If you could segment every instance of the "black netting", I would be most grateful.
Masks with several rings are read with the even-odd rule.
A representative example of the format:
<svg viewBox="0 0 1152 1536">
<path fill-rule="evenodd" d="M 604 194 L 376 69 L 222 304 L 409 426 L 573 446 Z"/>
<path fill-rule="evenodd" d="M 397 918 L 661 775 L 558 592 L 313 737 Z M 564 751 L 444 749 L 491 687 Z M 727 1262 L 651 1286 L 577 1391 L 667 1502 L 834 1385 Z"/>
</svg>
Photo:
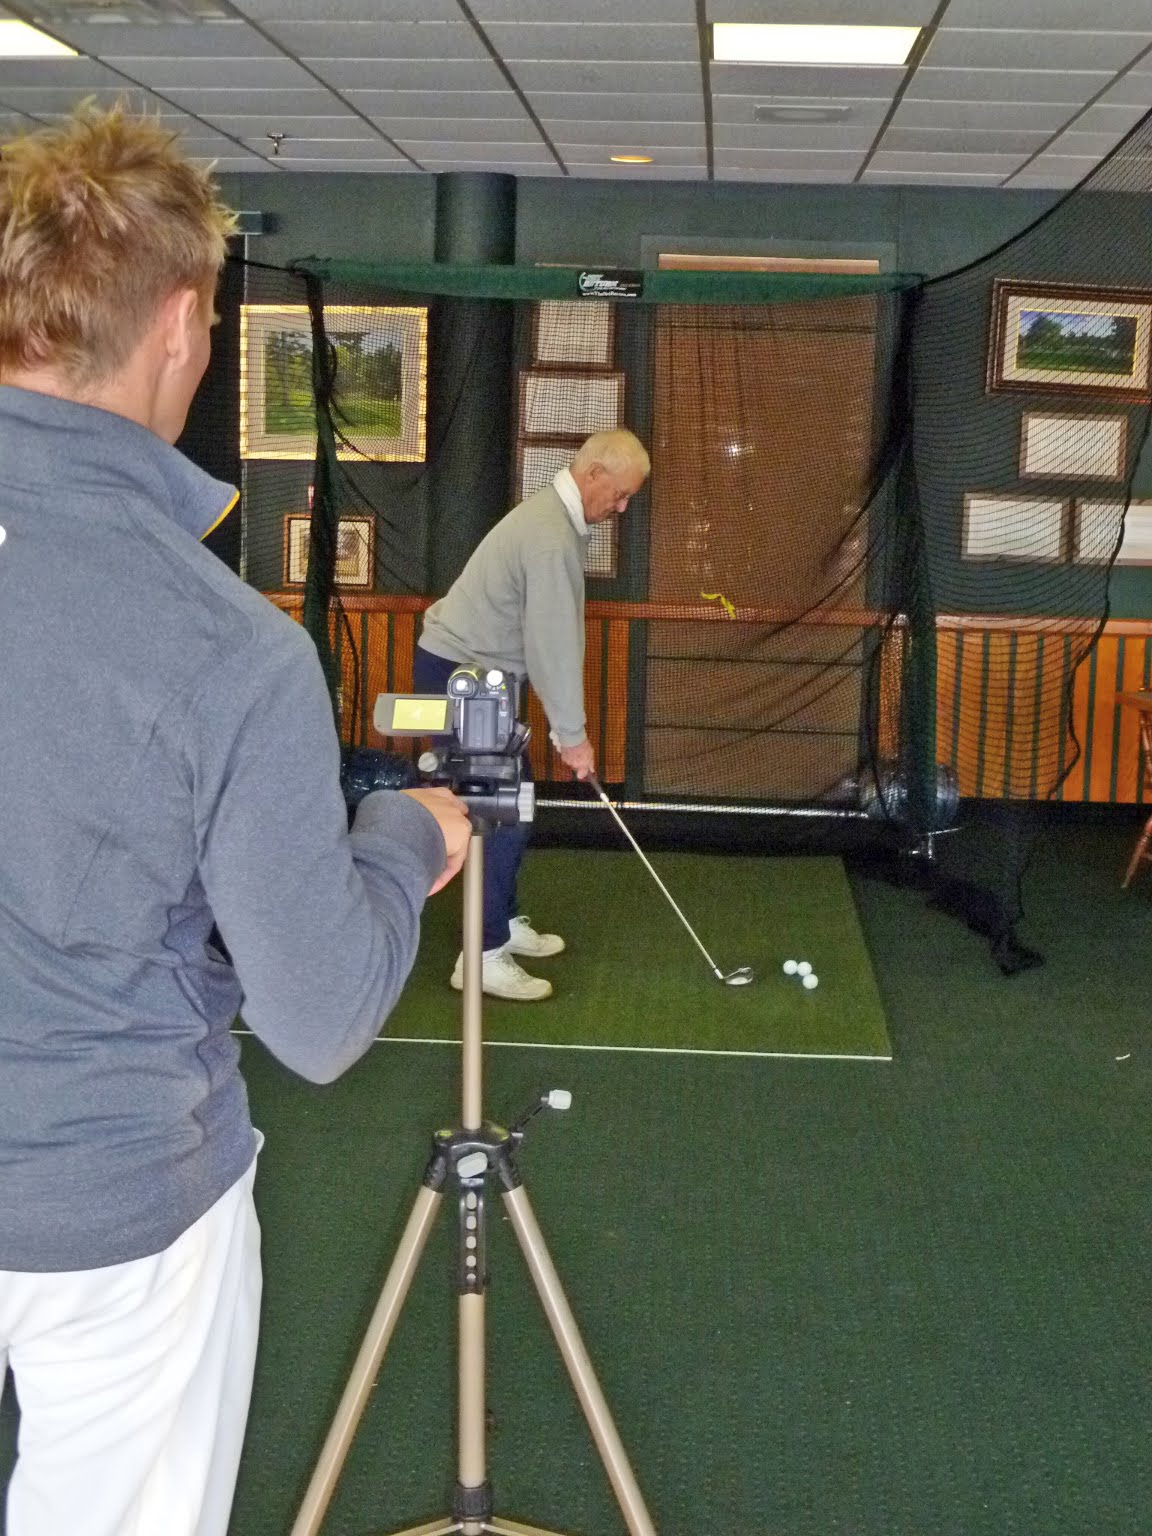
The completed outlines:
<svg viewBox="0 0 1152 1536">
<path fill-rule="evenodd" d="M 550 480 L 590 432 L 627 425 L 650 447 L 654 473 L 621 522 L 598 525 L 588 553 L 586 698 L 601 775 L 635 802 L 835 810 L 896 828 L 905 844 L 946 863 L 974 838 L 938 838 L 955 820 L 958 797 L 1000 805 L 984 889 L 1001 889 L 984 925 L 1004 949 L 1028 839 L 1018 808 L 1092 785 L 1084 738 L 1094 707 L 1086 664 L 1107 617 L 1110 568 L 1126 540 L 1139 551 L 1145 508 L 1125 518 L 1149 425 L 1152 330 L 1149 218 L 1150 118 L 1048 216 L 979 262 L 937 280 L 665 272 L 646 274 L 643 294 L 623 300 L 579 296 L 575 272 L 552 268 L 378 268 L 312 261 L 293 271 L 235 262 L 224 312 L 234 366 L 213 392 L 221 428 L 237 435 L 242 494 L 239 571 L 304 620 L 325 659 L 344 740 L 379 745 L 369 726 L 376 693 L 408 688 L 422 607 L 449 586 L 484 533 L 517 501 Z M 537 707 L 534 752 L 538 778 L 564 781 Z"/>
</svg>

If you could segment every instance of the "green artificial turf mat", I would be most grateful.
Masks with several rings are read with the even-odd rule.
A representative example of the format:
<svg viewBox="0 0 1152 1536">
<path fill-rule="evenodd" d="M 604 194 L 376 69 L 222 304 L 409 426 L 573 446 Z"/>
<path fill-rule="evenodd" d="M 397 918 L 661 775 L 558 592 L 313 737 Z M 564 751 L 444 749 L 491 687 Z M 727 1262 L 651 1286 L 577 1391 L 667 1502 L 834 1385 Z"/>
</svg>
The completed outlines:
<svg viewBox="0 0 1152 1536">
<path fill-rule="evenodd" d="M 756 979 L 749 987 L 729 987 L 719 981 L 638 858 L 628 852 L 540 850 L 528 853 L 521 878 L 521 903 L 539 931 L 560 931 L 569 946 L 564 954 L 546 961 L 524 961 L 525 969 L 553 980 L 555 995 L 547 1002 L 528 1004 L 485 998 L 484 1035 L 492 1043 L 623 1049 L 728 1052 L 773 1055 L 890 1058 L 891 1048 L 876 982 L 844 869 L 838 859 L 729 857 L 674 853 L 654 857 L 654 866 L 722 973 L 751 965 Z M 421 948 L 413 976 L 386 1029 L 393 1040 L 458 1039 L 461 997 L 447 985 L 460 946 L 461 896 L 457 881 L 426 908 Z M 810 960 L 819 977 L 819 988 L 809 992 L 780 969 L 786 958 Z"/>
</svg>

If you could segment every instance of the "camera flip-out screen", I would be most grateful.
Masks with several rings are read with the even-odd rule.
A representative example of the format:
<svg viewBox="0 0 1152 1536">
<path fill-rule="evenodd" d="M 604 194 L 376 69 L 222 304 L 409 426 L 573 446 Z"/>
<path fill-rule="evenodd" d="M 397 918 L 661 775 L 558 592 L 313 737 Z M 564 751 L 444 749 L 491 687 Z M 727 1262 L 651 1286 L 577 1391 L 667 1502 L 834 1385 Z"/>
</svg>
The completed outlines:
<svg viewBox="0 0 1152 1536">
<path fill-rule="evenodd" d="M 382 694 L 377 697 L 374 713 L 374 727 L 378 733 L 385 736 L 450 734 L 452 730 L 451 718 L 452 702 L 447 696 L 425 696 Z"/>
</svg>

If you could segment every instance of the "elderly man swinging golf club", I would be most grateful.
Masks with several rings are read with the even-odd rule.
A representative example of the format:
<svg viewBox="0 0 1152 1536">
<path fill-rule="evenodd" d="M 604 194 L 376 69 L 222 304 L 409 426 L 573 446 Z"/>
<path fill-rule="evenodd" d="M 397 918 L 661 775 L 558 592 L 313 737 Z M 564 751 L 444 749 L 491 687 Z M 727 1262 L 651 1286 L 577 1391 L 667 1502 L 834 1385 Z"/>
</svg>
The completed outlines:
<svg viewBox="0 0 1152 1536">
<path fill-rule="evenodd" d="M 587 737 L 583 690 L 584 630 L 584 556 L 592 525 L 621 515 L 650 472 L 649 454 L 634 434 L 620 429 L 591 436 L 552 481 L 509 512 L 484 538 L 447 594 L 428 609 L 414 658 L 414 687 L 417 692 L 444 692 L 451 672 L 460 664 L 481 664 L 527 678 L 539 696 L 563 762 L 581 780 L 595 774 L 594 751 Z M 560 953 L 566 945 L 558 934 L 537 932 L 518 908 L 517 881 L 530 829 L 524 824 L 495 829 L 485 849 L 482 990 L 491 996 L 524 1001 L 544 1000 L 553 994 L 550 981 L 526 973 L 516 957 L 542 959 Z M 463 989 L 462 954 L 451 976 L 452 987 Z"/>
</svg>

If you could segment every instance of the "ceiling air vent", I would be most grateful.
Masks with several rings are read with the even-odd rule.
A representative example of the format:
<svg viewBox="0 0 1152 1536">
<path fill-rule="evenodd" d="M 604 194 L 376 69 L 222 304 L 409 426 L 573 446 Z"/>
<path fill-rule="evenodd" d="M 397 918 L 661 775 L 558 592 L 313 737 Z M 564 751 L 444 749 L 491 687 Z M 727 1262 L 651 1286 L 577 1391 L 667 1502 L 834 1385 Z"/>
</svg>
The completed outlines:
<svg viewBox="0 0 1152 1536">
<path fill-rule="evenodd" d="M 235 19 L 235 14 L 223 0 L 35 0 L 30 8 L 32 20 L 43 25 L 131 24 L 137 25 L 182 23 L 195 24 Z"/>
</svg>

